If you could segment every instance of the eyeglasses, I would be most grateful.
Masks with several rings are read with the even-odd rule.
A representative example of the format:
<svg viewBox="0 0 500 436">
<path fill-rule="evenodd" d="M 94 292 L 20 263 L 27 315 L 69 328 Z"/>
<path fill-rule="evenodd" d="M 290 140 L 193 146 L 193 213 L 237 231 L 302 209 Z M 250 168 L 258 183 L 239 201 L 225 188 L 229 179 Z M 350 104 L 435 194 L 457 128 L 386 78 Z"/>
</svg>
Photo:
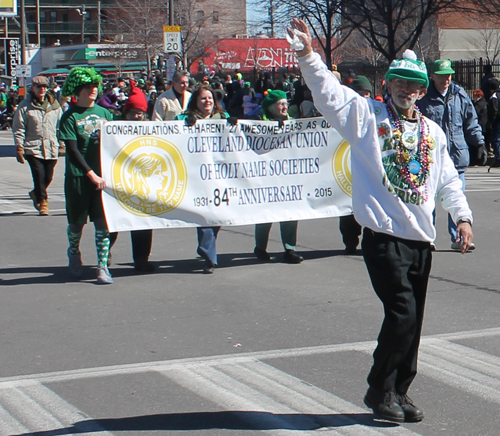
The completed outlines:
<svg viewBox="0 0 500 436">
<path fill-rule="evenodd" d="M 401 79 L 394 79 L 393 82 L 398 88 L 404 88 L 409 91 L 411 92 L 415 92 L 421 89 L 422 85 L 418 82 Z"/>
</svg>

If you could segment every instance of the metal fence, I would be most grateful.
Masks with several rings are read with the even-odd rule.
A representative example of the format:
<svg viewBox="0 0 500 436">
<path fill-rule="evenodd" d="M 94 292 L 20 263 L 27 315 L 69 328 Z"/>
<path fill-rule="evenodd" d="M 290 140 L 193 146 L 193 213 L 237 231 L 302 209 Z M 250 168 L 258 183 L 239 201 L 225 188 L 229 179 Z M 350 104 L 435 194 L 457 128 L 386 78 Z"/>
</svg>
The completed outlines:
<svg viewBox="0 0 500 436">
<path fill-rule="evenodd" d="M 480 88 L 481 80 L 484 74 L 483 67 L 488 63 L 481 59 L 452 61 L 452 67 L 456 72 L 453 76 L 453 80 L 461 85 L 471 95 L 474 90 Z M 388 68 L 388 63 L 376 65 L 372 65 L 365 62 L 344 62 L 338 66 L 340 73 L 344 76 L 349 70 L 353 70 L 358 75 L 363 75 L 369 78 L 374 85 L 376 94 L 380 93 L 380 84 L 383 79 Z M 500 62 L 492 64 L 493 75 L 500 78 Z M 427 64 L 428 71 L 431 71 L 432 63 Z"/>
</svg>

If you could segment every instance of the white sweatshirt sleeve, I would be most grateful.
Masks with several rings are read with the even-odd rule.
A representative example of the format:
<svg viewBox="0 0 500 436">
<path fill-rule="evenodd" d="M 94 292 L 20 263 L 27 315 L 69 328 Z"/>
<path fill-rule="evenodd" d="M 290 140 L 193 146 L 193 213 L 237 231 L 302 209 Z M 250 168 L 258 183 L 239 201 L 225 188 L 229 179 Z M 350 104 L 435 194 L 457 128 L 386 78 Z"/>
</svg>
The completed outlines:
<svg viewBox="0 0 500 436">
<path fill-rule="evenodd" d="M 313 52 L 303 57 L 299 58 L 300 67 L 304 78 L 307 84 L 320 84 L 320 86 L 308 86 L 311 90 L 315 106 L 330 124 L 352 145 L 356 143 L 366 135 L 370 120 L 371 110 L 369 100 L 361 96 L 349 87 L 341 85 L 338 79 L 326 67 L 319 54 Z"/>
</svg>

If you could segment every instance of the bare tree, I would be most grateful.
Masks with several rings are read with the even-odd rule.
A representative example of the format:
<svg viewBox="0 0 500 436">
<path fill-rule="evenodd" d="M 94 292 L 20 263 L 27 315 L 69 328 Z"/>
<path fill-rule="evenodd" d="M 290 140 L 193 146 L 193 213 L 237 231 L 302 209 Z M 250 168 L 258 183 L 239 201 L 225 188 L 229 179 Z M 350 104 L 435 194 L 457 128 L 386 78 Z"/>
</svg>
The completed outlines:
<svg viewBox="0 0 500 436">
<path fill-rule="evenodd" d="M 324 55 L 325 62 L 330 70 L 335 59 L 334 52 L 342 43 L 349 34 L 349 30 L 347 32 L 342 32 L 340 17 L 341 0 L 262 0 L 258 3 L 261 9 L 267 9 L 269 13 L 268 18 L 263 24 L 270 26 L 272 36 L 279 30 L 284 29 L 289 23 L 291 16 L 298 16 L 302 18 L 308 23 L 313 34 Z"/>
<path fill-rule="evenodd" d="M 114 6 L 110 11 L 103 28 L 106 34 L 123 35 L 117 39 L 121 42 L 130 44 L 141 48 L 142 57 L 147 61 L 147 67 L 149 71 L 151 63 L 151 59 L 163 52 L 163 25 L 168 21 L 167 12 L 164 0 L 117 0 Z"/>
<path fill-rule="evenodd" d="M 467 43 L 474 47 L 474 56 L 482 58 L 490 65 L 494 64 L 500 57 L 500 27 L 489 27 L 487 28 L 479 28 L 472 33 L 468 33 L 464 38 Z"/>
<path fill-rule="evenodd" d="M 404 49 L 408 48 L 413 49 L 417 46 L 425 28 L 426 23 L 438 14 L 442 12 L 455 10 L 470 11 L 471 9 L 462 5 L 458 0 L 346 0 L 342 6 L 342 17 L 343 23 L 346 27 L 359 33 L 369 45 L 382 54 L 388 61 L 392 61 Z"/>
</svg>

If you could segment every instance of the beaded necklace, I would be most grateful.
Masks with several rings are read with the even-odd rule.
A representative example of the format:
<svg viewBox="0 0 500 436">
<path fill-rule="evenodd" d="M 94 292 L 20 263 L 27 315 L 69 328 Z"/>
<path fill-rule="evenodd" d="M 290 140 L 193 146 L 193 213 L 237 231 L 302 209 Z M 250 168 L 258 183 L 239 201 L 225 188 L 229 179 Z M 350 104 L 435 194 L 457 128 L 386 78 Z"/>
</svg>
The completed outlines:
<svg viewBox="0 0 500 436">
<path fill-rule="evenodd" d="M 404 180 L 411 189 L 422 195 L 419 188 L 424 186 L 424 192 L 423 196 L 426 202 L 428 198 L 427 186 L 426 188 L 425 183 L 429 175 L 429 169 L 430 165 L 433 161 L 431 158 L 431 150 L 435 148 L 435 143 L 433 139 L 429 134 L 428 126 L 426 124 L 419 109 L 415 105 L 415 110 L 418 127 L 416 132 L 405 130 L 404 126 L 400 119 L 406 120 L 406 117 L 398 114 L 397 110 L 393 107 L 391 99 L 388 101 L 387 108 L 393 132 L 392 141 L 397 154 L 396 161 L 400 172 Z"/>
</svg>

